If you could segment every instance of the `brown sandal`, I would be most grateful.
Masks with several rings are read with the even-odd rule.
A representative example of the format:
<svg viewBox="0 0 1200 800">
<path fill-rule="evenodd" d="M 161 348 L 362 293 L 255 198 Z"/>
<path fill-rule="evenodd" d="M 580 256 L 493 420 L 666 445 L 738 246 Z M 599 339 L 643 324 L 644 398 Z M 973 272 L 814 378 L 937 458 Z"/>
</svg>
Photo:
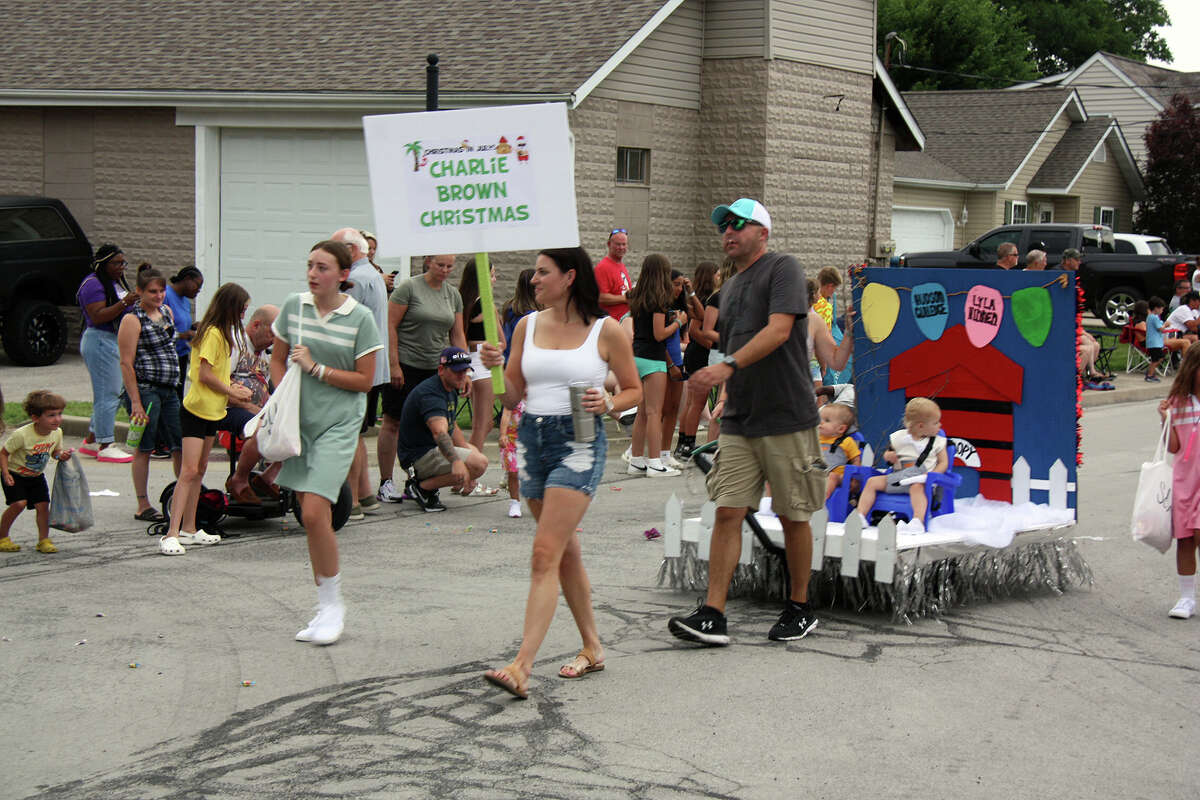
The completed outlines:
<svg viewBox="0 0 1200 800">
<path fill-rule="evenodd" d="M 517 671 L 511 664 L 498 670 L 488 670 L 483 676 L 485 680 L 494 685 L 521 699 L 528 699 L 528 676 L 523 684 L 517 681 Z"/>
<path fill-rule="evenodd" d="M 586 650 L 581 650 L 573 660 L 563 665 L 558 672 L 559 677 L 567 679 L 576 679 L 581 678 L 591 673 L 605 670 L 604 661 L 596 662 Z M 568 670 L 574 673 L 568 675 Z"/>
</svg>

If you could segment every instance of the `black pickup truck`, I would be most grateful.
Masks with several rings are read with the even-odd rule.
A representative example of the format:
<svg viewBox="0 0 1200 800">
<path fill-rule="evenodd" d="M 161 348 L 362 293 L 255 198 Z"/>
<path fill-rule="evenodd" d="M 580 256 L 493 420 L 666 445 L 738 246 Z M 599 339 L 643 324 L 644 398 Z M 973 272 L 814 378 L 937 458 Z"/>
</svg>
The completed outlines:
<svg viewBox="0 0 1200 800">
<path fill-rule="evenodd" d="M 61 201 L 44 197 L 0 195 L 0 336 L 9 359 L 20 366 L 41 366 L 55 363 L 66 348 L 68 333 L 67 320 L 60 306 L 74 306 L 77 288 L 91 268 L 92 247 L 79 225 Z"/>
<path fill-rule="evenodd" d="M 899 265 L 906 267 L 962 267 L 989 268 L 995 266 L 997 248 L 1004 242 L 1013 242 L 1022 256 L 1033 248 L 1046 251 L 1048 268 L 1056 268 L 1061 262 L 1063 250 L 1077 248 L 1083 255 L 1078 280 L 1084 291 L 1085 301 L 1096 316 L 1111 327 L 1120 327 L 1127 322 L 1133 303 L 1154 295 L 1170 299 L 1176 280 L 1191 276 L 1196 263 L 1193 257 L 1116 254 L 1112 231 L 1106 226 L 1092 224 L 1052 223 L 1008 225 L 995 228 L 959 250 L 906 253 L 899 258 Z"/>
</svg>

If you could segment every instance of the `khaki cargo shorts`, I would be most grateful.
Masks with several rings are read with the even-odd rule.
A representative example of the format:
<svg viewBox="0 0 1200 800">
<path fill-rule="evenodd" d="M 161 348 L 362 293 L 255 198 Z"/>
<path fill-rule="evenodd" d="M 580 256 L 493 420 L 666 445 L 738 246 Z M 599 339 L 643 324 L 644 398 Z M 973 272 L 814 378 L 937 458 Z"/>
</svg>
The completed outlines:
<svg viewBox="0 0 1200 800">
<path fill-rule="evenodd" d="M 763 493 L 764 483 L 769 482 L 772 496 L 772 509 L 776 515 L 798 522 L 806 521 L 825 504 L 826 466 L 821 456 L 816 427 L 799 432 L 759 437 L 746 437 L 721 433 L 719 437 L 719 449 L 706 481 L 709 498 L 719 507 L 757 509 Z"/>
<path fill-rule="evenodd" d="M 422 480 L 450 473 L 452 466 L 438 448 L 434 447 L 413 464 L 413 471 L 418 480 Z M 465 462 L 472 452 L 470 448 L 454 447 L 460 459 Z"/>
</svg>

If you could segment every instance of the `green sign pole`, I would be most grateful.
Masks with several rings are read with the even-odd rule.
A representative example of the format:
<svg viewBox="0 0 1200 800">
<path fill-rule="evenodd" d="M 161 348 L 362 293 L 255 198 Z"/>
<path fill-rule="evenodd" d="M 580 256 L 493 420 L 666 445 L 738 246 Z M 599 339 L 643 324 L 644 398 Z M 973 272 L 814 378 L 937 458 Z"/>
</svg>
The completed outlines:
<svg viewBox="0 0 1200 800">
<path fill-rule="evenodd" d="M 486 341 L 495 346 L 500 347 L 498 324 L 493 298 L 490 265 L 488 253 L 477 253 L 475 257 L 475 265 Z M 491 367 L 493 389 L 497 395 L 504 394 L 505 388 L 503 366 Z M 464 309 L 468 314 L 471 309 Z"/>
</svg>

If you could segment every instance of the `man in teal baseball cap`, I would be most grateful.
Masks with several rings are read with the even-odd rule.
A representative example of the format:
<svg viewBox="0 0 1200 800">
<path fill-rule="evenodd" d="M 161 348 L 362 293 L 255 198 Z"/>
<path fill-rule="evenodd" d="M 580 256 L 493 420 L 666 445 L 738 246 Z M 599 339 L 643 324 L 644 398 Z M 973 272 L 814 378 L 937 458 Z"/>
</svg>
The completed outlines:
<svg viewBox="0 0 1200 800">
<path fill-rule="evenodd" d="M 729 586 L 740 555 L 742 523 L 749 509 L 758 509 L 765 482 L 771 484 L 773 508 L 783 529 L 790 581 L 789 596 L 780 618 L 767 634 L 772 641 L 794 641 L 807 636 L 817 625 L 817 618 L 807 598 L 813 548 L 810 516 L 823 506 L 825 473 L 817 431 L 818 419 L 807 351 L 808 297 L 804 271 L 792 255 L 767 251 L 772 221 L 765 207 L 754 199 L 742 198 L 713 210 L 710 218 L 721 234 L 722 249 L 737 270 L 720 288 L 720 351 L 726 354 L 722 361 L 693 373 L 688 385 L 692 391 L 706 392 L 710 387 L 724 382 L 726 397 L 719 438 L 720 455 L 706 477 L 707 491 L 716 508 L 711 536 L 707 596 L 690 615 L 671 617 L 667 628 L 677 638 L 710 646 L 729 645 L 725 610 Z M 831 336 L 813 342 L 818 356 L 840 369 L 847 360 L 854 337 L 845 337 L 846 346 L 834 348 Z"/>
<path fill-rule="evenodd" d="M 772 228 L 770 215 L 764 206 L 757 201 L 750 198 L 741 198 L 729 205 L 721 205 L 715 208 L 711 215 L 711 221 L 720 228 L 723 234 L 725 222 L 731 215 L 737 219 L 729 222 L 736 230 L 740 230 L 749 222 L 757 223 L 768 231 Z"/>
</svg>

